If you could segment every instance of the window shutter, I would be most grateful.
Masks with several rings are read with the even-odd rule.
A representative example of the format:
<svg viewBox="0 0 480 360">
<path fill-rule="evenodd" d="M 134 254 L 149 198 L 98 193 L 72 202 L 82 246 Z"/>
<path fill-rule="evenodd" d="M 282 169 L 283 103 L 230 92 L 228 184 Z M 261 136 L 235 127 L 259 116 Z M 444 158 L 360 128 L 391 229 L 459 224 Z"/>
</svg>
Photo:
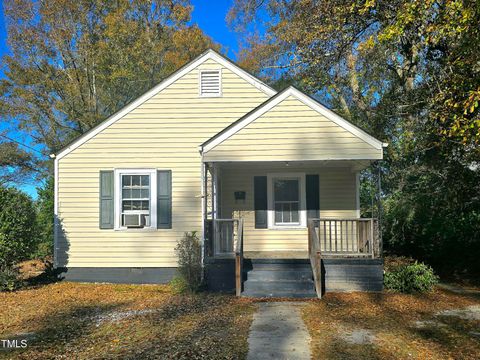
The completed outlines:
<svg viewBox="0 0 480 360">
<path fill-rule="evenodd" d="M 158 170 L 157 173 L 157 229 L 172 229 L 172 174 L 171 170 Z"/>
<path fill-rule="evenodd" d="M 255 221 L 255 228 L 264 229 L 268 227 L 267 216 L 268 203 L 267 200 L 267 176 L 254 176 L 254 199 Z"/>
<path fill-rule="evenodd" d="M 200 82 L 199 86 L 200 86 L 199 92 L 201 96 L 221 96 L 221 70 L 202 70 L 199 75 L 200 77 Z"/>
<path fill-rule="evenodd" d="M 319 208 L 320 204 L 319 193 L 319 174 L 313 175 L 306 175 L 306 199 L 307 215 L 307 219 L 319 218 Z"/>
<path fill-rule="evenodd" d="M 107 171 L 100 171 L 99 194 L 99 229 L 114 229 L 114 173 L 111 169 Z"/>
</svg>

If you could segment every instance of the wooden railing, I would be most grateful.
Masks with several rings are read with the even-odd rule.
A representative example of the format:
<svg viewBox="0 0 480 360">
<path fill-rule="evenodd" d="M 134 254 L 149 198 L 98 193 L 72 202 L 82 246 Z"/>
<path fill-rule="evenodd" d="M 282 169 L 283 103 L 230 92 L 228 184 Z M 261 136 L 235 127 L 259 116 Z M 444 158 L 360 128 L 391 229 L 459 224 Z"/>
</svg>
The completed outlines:
<svg viewBox="0 0 480 360">
<path fill-rule="evenodd" d="M 322 267 L 321 254 L 320 243 L 316 229 L 315 220 L 309 220 L 308 227 L 308 241 L 309 257 L 314 279 L 315 287 L 318 298 L 322 298 Z"/>
<path fill-rule="evenodd" d="M 240 296 L 242 288 L 243 256 L 243 219 L 208 219 L 205 224 L 205 234 L 204 253 L 205 257 L 220 257 L 235 258 L 235 281 L 236 295 Z"/>
<path fill-rule="evenodd" d="M 242 291 L 243 266 L 243 219 L 239 219 L 238 225 L 237 240 L 235 246 L 235 276 L 236 292 L 236 296 L 240 296 Z"/>
<path fill-rule="evenodd" d="M 316 234 L 318 234 L 322 254 L 328 255 L 347 256 L 368 256 L 373 258 L 381 256 L 381 246 L 379 237 L 378 224 L 377 219 L 369 218 L 361 218 L 339 219 L 322 218 L 318 219 L 313 219 L 312 223 Z"/>
<path fill-rule="evenodd" d="M 205 256 L 209 257 L 218 256 L 234 256 L 235 252 L 235 244 L 238 240 L 240 221 L 239 219 L 212 219 L 206 220 L 205 233 Z"/>
</svg>

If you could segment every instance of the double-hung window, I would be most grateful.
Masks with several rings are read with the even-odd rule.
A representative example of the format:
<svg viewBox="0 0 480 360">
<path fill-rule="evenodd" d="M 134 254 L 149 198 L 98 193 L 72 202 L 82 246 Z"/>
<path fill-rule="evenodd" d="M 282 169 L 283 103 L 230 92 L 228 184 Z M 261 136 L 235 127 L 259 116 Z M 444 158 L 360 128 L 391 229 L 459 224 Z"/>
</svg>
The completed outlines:
<svg viewBox="0 0 480 360">
<path fill-rule="evenodd" d="M 151 208 L 150 193 L 150 175 L 128 174 L 122 174 L 121 177 L 122 191 L 121 216 L 122 226 L 150 227 L 150 212 Z"/>
<path fill-rule="evenodd" d="M 305 178 L 304 174 L 286 174 L 272 174 L 268 176 L 269 180 L 268 199 L 269 197 L 269 228 L 302 227 L 306 227 L 305 194 Z"/>
<path fill-rule="evenodd" d="M 117 170 L 116 179 L 117 187 L 118 191 L 117 195 L 116 214 L 116 229 L 135 228 L 156 228 L 156 171 L 147 169 L 143 170 L 126 169 L 128 170 Z"/>
<path fill-rule="evenodd" d="M 273 178 L 273 197 L 275 217 L 274 217 L 275 225 L 300 225 L 300 178 L 279 178 L 281 179 Z"/>
</svg>

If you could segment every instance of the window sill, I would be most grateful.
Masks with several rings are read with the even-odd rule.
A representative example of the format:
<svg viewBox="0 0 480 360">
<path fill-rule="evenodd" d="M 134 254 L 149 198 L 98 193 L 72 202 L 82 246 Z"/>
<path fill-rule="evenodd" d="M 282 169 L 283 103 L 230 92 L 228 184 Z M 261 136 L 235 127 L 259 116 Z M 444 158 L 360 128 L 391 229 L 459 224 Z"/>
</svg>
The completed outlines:
<svg viewBox="0 0 480 360">
<path fill-rule="evenodd" d="M 271 226 L 266 229 L 271 230 L 306 230 L 307 228 L 308 227 L 301 225 L 293 226 L 284 225 L 286 226 Z"/>
<path fill-rule="evenodd" d="M 149 228 L 116 228 L 115 231 L 135 232 L 154 232 L 158 230 L 162 230 L 163 229 Z"/>
</svg>

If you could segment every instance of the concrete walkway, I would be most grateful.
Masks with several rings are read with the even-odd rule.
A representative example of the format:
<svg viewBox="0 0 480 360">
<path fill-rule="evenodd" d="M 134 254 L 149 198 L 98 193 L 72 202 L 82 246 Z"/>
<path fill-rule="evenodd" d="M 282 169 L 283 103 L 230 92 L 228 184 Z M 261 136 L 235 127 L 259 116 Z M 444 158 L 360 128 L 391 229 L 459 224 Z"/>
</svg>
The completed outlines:
<svg viewBox="0 0 480 360">
<path fill-rule="evenodd" d="M 266 303 L 261 303 L 257 312 L 254 317 L 248 340 L 249 348 L 247 359 L 250 360 L 270 359 L 281 360 L 302 360 L 311 358 L 310 345 L 310 337 L 307 329 L 302 319 L 299 307 L 304 304 L 297 302 L 268 302 Z"/>
</svg>

